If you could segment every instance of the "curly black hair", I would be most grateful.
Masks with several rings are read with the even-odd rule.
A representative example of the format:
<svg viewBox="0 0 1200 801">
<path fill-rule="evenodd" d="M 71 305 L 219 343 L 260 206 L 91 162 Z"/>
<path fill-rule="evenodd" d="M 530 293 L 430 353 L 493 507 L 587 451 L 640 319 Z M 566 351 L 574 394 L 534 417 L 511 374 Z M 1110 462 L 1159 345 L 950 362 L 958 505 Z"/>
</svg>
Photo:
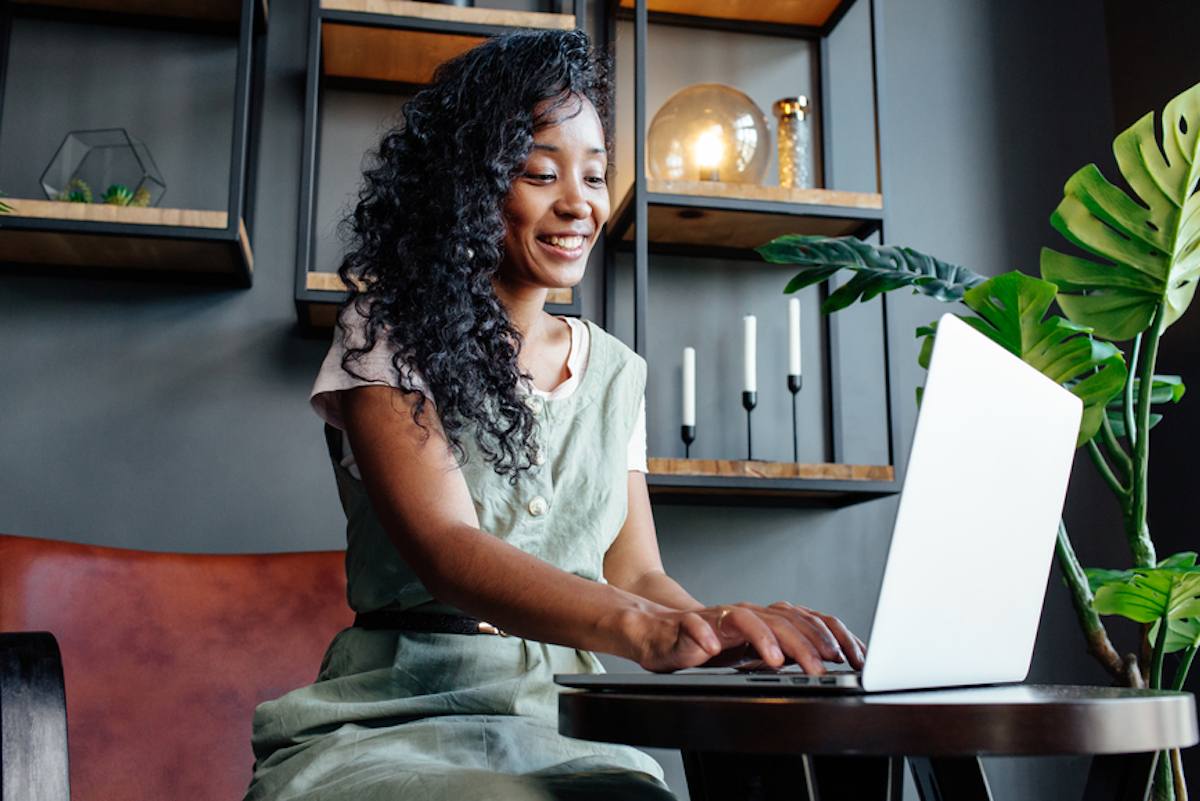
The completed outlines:
<svg viewBox="0 0 1200 801">
<path fill-rule="evenodd" d="M 392 360 L 405 393 L 416 392 L 401 364 L 417 369 L 432 396 L 446 437 L 460 464 L 468 457 L 461 441 L 474 423 L 475 439 L 486 461 L 515 485 L 522 471 L 530 469 L 536 448 L 536 418 L 523 401 L 518 382 L 533 378 L 519 369 L 517 358 L 523 339 L 494 292 L 492 279 L 503 259 L 505 225 L 501 210 L 513 180 L 522 172 L 537 130 L 581 111 L 580 96 L 592 102 L 602 122 L 607 151 L 612 152 L 609 112 L 611 58 L 592 48 L 584 31 L 522 31 L 496 36 L 438 67 L 431 84 L 414 95 L 403 109 L 403 120 L 385 133 L 370 157 L 356 207 L 337 226 L 349 245 L 337 274 L 351 291 L 341 310 L 353 305 L 366 320 L 365 347 L 347 349 L 341 368 L 362 379 L 349 365 L 374 347 L 378 337 L 386 337 L 395 350 Z M 426 402 L 423 394 L 414 401 L 413 420 L 430 435 L 421 420 Z M 350 330 L 339 314 L 338 324 L 346 336 Z"/>
</svg>

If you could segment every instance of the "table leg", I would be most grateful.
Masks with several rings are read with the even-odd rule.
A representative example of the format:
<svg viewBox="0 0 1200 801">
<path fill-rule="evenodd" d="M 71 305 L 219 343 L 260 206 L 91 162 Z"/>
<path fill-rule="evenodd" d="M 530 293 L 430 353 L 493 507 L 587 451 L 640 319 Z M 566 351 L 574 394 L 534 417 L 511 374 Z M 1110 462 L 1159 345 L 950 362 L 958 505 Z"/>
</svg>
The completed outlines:
<svg viewBox="0 0 1200 801">
<path fill-rule="evenodd" d="M 982 764 L 978 757 L 909 757 L 909 762 L 921 801 L 993 801 Z"/>
<path fill-rule="evenodd" d="M 903 787 L 903 762 L 901 758 L 823 756 L 740 754 L 683 751 L 683 759 L 691 801 L 867 801 L 900 801 Z"/>
<path fill-rule="evenodd" d="M 694 801 L 728 801 L 733 798 L 742 801 L 820 801 L 813 793 L 812 765 L 807 758 L 799 755 L 771 755 L 684 751 L 682 753 L 690 798 Z"/>
<path fill-rule="evenodd" d="M 1084 801 L 1145 801 L 1149 794 L 1154 774 L 1157 752 L 1132 754 L 1100 755 L 1093 758 L 1084 795 Z"/>
<path fill-rule="evenodd" d="M 816 801 L 866 801 L 871 798 L 880 801 L 901 801 L 903 792 L 903 758 L 851 756 L 813 756 L 812 760 L 817 780 Z"/>
</svg>

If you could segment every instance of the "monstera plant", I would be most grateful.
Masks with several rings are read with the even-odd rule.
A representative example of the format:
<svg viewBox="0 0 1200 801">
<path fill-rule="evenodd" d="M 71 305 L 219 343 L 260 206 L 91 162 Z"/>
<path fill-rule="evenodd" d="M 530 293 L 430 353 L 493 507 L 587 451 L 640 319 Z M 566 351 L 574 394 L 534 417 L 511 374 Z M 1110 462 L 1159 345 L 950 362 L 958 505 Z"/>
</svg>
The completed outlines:
<svg viewBox="0 0 1200 801">
<path fill-rule="evenodd" d="M 1093 163 L 1081 168 L 1066 182 L 1063 199 L 1050 217 L 1051 225 L 1073 246 L 1074 254 L 1042 248 L 1039 279 L 1016 271 L 989 278 L 904 247 L 875 247 L 851 237 L 783 236 L 757 249 L 767 261 L 801 268 L 784 289 L 787 294 L 847 272 L 852 276 L 824 300 L 826 314 L 900 288 L 967 307 L 962 319 L 1080 397 L 1085 405 L 1078 441 L 1118 501 L 1132 565 L 1127 569 L 1084 569 L 1078 562 L 1065 525 L 1058 526 L 1057 558 L 1089 651 L 1120 685 L 1181 689 L 1200 644 L 1200 572 L 1196 553 L 1185 552 L 1158 559 L 1147 520 L 1150 431 L 1161 420 L 1163 405 L 1180 401 L 1186 388 L 1179 377 L 1154 373 L 1159 345 L 1166 330 L 1188 310 L 1200 274 L 1200 83 L 1171 100 L 1163 110 L 1157 132 L 1152 111 L 1116 137 L 1113 147 L 1118 167 L 1133 195 L 1107 180 Z M 1155 770 L 1154 799 L 1186 799 L 1188 793 L 1177 751 L 1160 755 Z M 1141 641 L 1123 653 L 1114 645 L 1101 617 L 1116 614 L 1143 624 Z M 921 365 L 927 366 L 937 328 L 933 325 L 919 327 Z M 1167 656 L 1175 653 L 1173 675 L 1167 677 Z M 1064 316 L 1049 314 L 1055 301 Z"/>
</svg>

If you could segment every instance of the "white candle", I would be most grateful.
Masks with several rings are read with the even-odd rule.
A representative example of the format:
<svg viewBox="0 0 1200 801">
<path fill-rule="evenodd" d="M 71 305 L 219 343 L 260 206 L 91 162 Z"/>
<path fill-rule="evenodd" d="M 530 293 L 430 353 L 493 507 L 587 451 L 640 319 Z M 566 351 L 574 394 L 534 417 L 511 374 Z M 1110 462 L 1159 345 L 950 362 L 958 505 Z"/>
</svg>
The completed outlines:
<svg viewBox="0 0 1200 801">
<path fill-rule="evenodd" d="M 752 315 L 745 315 L 743 319 L 744 325 L 744 390 L 748 392 L 756 392 L 756 317 Z"/>
<path fill-rule="evenodd" d="M 683 379 L 682 416 L 682 426 L 695 426 L 695 350 L 691 347 L 684 347 L 683 354 L 682 374 Z"/>
<path fill-rule="evenodd" d="M 790 298 L 789 303 L 789 369 L 788 374 L 794 376 L 801 376 L 800 302 L 798 298 Z"/>
</svg>

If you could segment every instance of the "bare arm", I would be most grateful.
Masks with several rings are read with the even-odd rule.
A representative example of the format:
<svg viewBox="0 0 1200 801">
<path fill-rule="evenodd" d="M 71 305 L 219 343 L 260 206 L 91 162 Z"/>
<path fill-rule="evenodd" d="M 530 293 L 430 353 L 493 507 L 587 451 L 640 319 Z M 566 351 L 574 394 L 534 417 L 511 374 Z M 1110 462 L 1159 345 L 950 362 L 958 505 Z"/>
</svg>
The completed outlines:
<svg viewBox="0 0 1200 801">
<path fill-rule="evenodd" d="M 703 609 L 704 605 L 687 593 L 684 588 L 666 574 L 661 559 L 645 475 L 639 471 L 630 470 L 628 474 L 628 510 L 625 523 L 605 556 L 604 565 L 605 578 L 611 584 L 672 609 L 683 610 Z"/>
<path fill-rule="evenodd" d="M 628 473 L 628 511 L 625 523 L 605 556 L 604 569 L 606 579 L 613 585 L 672 609 L 697 610 L 705 607 L 666 574 L 661 559 L 645 475 L 635 470 Z M 767 607 L 744 603 L 731 607 L 730 616 L 719 630 L 723 647 L 740 646 L 753 640 L 749 637 L 737 638 L 738 625 L 745 627 L 752 616 L 768 621 L 779 645 L 809 672 L 818 672 L 819 660 L 844 661 L 860 669 L 866 648 L 837 618 L 785 602 L 778 602 Z M 733 637 L 726 637 L 725 628 L 734 629 Z M 714 664 L 722 664 L 728 655 L 724 653 Z"/>
<path fill-rule="evenodd" d="M 435 597 L 517 636 L 623 656 L 651 666 L 666 639 L 685 639 L 681 662 L 699 664 L 721 649 L 707 622 L 699 615 L 665 614 L 674 610 L 620 587 L 591 581 L 563 571 L 482 531 L 465 480 L 449 450 L 434 409 L 428 404 L 422 417 L 430 436 L 413 422 L 410 410 L 416 397 L 390 387 L 366 386 L 347 390 L 342 400 L 346 429 L 371 502 L 397 550 Z"/>
</svg>

